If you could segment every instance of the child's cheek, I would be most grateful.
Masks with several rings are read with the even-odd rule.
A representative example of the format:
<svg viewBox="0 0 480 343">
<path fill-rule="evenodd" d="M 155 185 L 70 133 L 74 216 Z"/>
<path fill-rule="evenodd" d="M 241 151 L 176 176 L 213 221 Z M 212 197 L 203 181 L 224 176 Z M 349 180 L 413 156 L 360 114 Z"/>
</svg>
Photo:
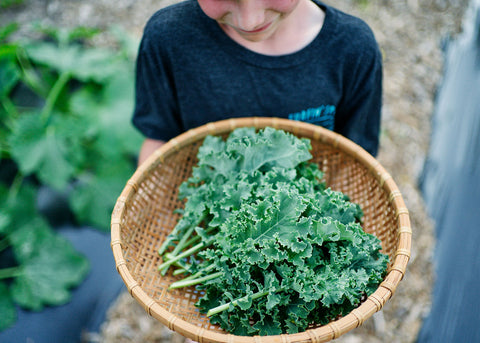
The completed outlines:
<svg viewBox="0 0 480 343">
<path fill-rule="evenodd" d="M 273 10 L 277 12 L 284 13 L 290 13 L 297 5 L 300 0 L 259 0 L 262 1 L 265 8 L 268 9 Z"/>
<path fill-rule="evenodd" d="M 209 17 L 213 19 L 217 20 L 221 18 L 226 14 L 230 12 L 236 12 L 238 9 L 238 3 L 233 0 L 197 0 L 204 13 Z M 300 0 L 244 0 L 247 1 L 256 1 L 260 2 L 259 10 L 272 10 L 276 12 L 283 13 L 290 13 L 297 5 Z"/>
<path fill-rule="evenodd" d="M 223 17 L 227 13 L 231 10 L 231 1 L 221 0 L 197 0 L 201 8 L 206 15 L 212 19 L 217 20 Z"/>
</svg>

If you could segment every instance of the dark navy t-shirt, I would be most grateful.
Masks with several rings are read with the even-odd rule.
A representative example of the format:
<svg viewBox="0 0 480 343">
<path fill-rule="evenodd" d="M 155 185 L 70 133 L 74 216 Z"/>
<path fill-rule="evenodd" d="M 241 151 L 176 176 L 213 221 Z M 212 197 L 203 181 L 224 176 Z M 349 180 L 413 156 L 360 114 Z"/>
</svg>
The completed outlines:
<svg viewBox="0 0 480 343">
<path fill-rule="evenodd" d="M 133 123 L 146 137 L 166 141 L 187 130 L 209 122 L 235 117 L 262 116 L 288 118 L 317 124 L 340 133 L 360 145 L 374 156 L 378 149 L 382 93 L 382 71 L 381 54 L 371 29 L 359 19 L 317 2 L 326 13 L 324 25 L 316 38 L 304 48 L 294 53 L 278 56 L 270 56 L 257 53 L 245 48 L 228 37 L 216 22 L 203 13 L 196 1 L 188 0 L 163 9 L 154 14 L 146 25 L 137 60 L 136 101 Z"/>
</svg>

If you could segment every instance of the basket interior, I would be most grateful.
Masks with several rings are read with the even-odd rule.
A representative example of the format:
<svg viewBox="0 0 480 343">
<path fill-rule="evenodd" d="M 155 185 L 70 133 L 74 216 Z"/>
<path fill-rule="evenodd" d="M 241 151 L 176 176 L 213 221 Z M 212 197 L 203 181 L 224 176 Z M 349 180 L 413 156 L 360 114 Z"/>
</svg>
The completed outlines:
<svg viewBox="0 0 480 343">
<path fill-rule="evenodd" d="M 147 295 L 168 312 L 192 324 L 210 330 L 224 332 L 216 326 L 211 325 L 206 317 L 198 312 L 194 304 L 202 294 L 193 287 L 179 290 L 168 290 L 168 286 L 179 278 L 170 274 L 163 276 L 156 270 L 161 261 L 157 251 L 165 238 L 177 223 L 178 215 L 172 212 L 177 208 L 182 207 L 182 203 L 177 198 L 178 186 L 191 175 L 192 166 L 197 163 L 196 154 L 203 140 L 193 140 L 175 151 L 162 156 L 162 161 L 151 165 L 141 175 L 136 182 L 135 192 L 129 193 L 121 217 L 121 230 L 120 235 L 123 256 L 128 270 L 135 281 Z M 364 212 L 364 230 L 377 236 L 382 242 L 383 252 L 390 256 L 390 261 L 394 260 L 398 244 L 397 221 L 396 212 L 389 195 L 369 166 L 364 165 L 357 159 L 328 143 L 311 139 L 313 160 L 325 174 L 324 178 L 328 186 L 334 190 L 341 191 L 348 195 L 352 201 L 360 204 Z"/>
</svg>

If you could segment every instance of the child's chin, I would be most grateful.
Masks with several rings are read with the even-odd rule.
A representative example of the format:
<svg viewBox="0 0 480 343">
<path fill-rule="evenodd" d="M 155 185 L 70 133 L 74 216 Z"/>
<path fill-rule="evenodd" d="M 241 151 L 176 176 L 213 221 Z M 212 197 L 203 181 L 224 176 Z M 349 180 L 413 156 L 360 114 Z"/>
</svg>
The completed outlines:
<svg viewBox="0 0 480 343">
<path fill-rule="evenodd" d="M 250 42 L 259 42 L 267 40 L 271 35 L 271 32 L 269 31 L 254 33 L 246 33 L 241 31 L 237 31 L 238 34 L 244 39 Z"/>
</svg>

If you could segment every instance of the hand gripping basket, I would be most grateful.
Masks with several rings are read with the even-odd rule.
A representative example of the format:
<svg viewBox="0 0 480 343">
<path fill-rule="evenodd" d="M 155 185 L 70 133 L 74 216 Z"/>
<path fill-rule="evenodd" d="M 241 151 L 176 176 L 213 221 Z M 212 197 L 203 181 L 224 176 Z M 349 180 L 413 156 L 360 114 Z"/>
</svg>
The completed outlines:
<svg viewBox="0 0 480 343">
<path fill-rule="evenodd" d="M 169 141 L 156 151 L 146 162 L 142 164 L 127 183 L 116 203 L 111 220 L 111 244 L 117 269 L 131 295 L 143 306 L 147 313 L 171 329 L 197 342 L 260 343 L 287 342 L 327 342 L 359 326 L 382 307 L 392 295 L 404 275 L 410 254 L 412 234 L 408 211 L 396 184 L 378 161 L 357 145 L 343 137 L 326 129 L 307 123 L 276 118 L 238 118 L 211 123 L 189 131 Z M 210 324 L 208 318 L 198 312 L 194 304 L 202 294 L 193 287 L 180 290 L 168 290 L 168 286 L 178 278 L 168 274 L 162 277 L 157 270 L 160 260 L 157 250 L 176 223 L 179 216 L 172 211 L 182 205 L 177 198 L 177 187 L 190 176 L 192 166 L 196 164 L 196 154 L 206 135 L 226 135 L 234 129 L 240 127 L 250 127 L 263 128 L 268 126 L 291 132 L 299 137 L 308 137 L 311 141 L 313 159 L 325 173 L 325 181 L 332 189 L 344 192 L 364 210 L 364 230 L 377 236 L 382 242 L 382 251 L 390 256 L 390 264 L 385 278 L 376 291 L 347 315 L 323 326 L 313 325 L 303 333 L 248 337 L 229 334 Z"/>
</svg>

